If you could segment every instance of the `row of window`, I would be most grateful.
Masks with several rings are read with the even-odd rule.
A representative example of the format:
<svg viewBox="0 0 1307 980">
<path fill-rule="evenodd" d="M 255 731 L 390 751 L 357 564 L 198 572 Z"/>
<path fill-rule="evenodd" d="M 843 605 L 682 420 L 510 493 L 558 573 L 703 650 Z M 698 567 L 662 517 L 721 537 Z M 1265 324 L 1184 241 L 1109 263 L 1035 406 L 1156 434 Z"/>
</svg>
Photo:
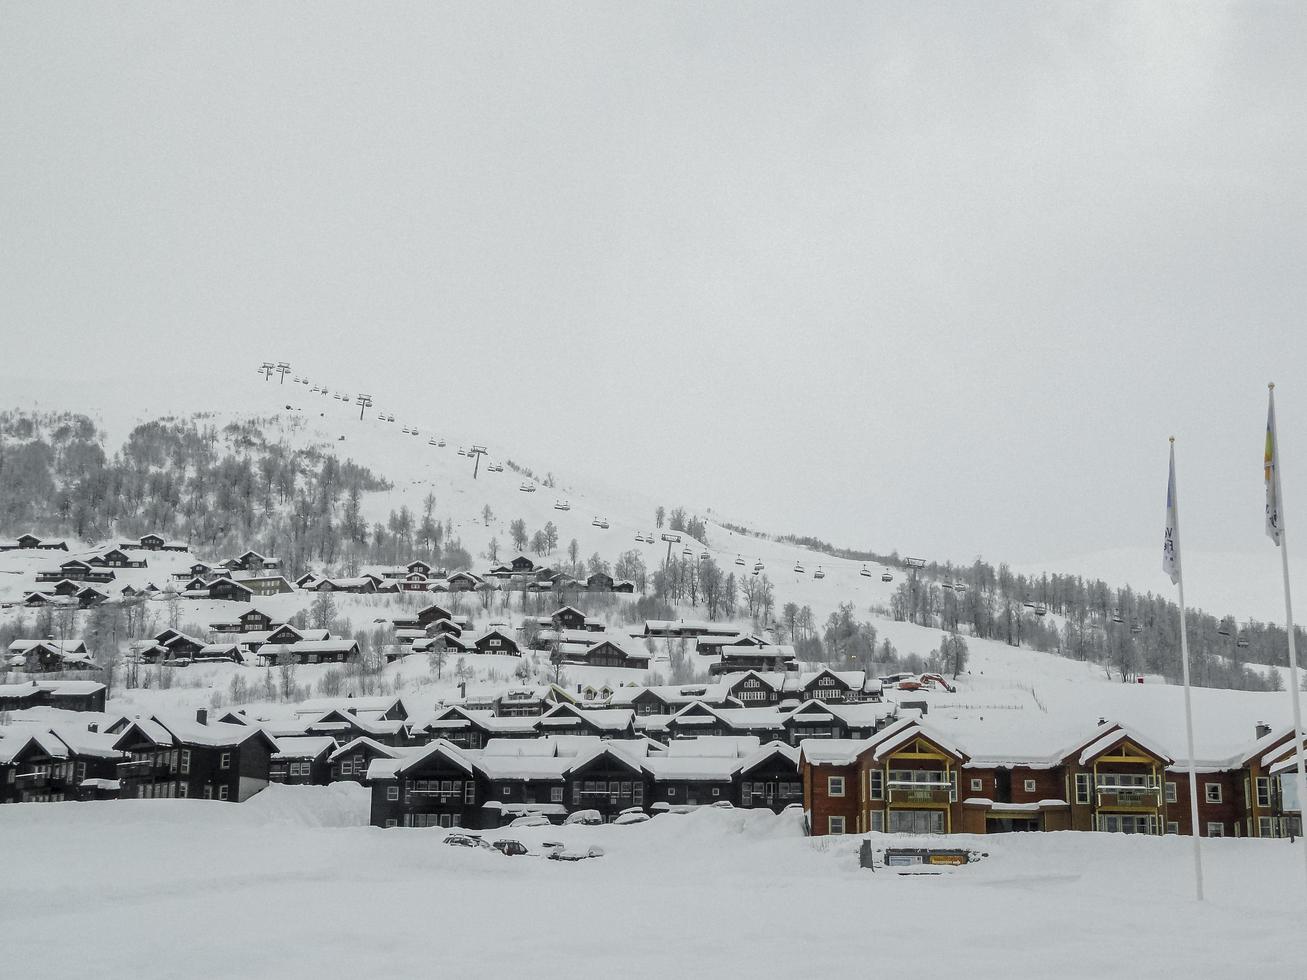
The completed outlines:
<svg viewBox="0 0 1307 980">
<path fill-rule="evenodd" d="M 141 783 L 136 788 L 136 799 L 170 799 L 175 798 L 184 799 L 189 797 L 189 784 L 182 782 L 169 782 L 165 783 Z M 223 801 L 229 800 L 229 789 L 227 785 L 214 786 L 206 784 L 202 787 L 201 798 L 207 800 L 217 799 Z"/>
</svg>

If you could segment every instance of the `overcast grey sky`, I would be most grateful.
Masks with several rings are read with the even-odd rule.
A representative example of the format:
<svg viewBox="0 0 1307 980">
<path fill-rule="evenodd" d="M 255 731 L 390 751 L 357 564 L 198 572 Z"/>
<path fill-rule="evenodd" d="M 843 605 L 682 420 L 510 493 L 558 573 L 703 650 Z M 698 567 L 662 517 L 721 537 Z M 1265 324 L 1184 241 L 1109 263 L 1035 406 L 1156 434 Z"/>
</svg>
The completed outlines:
<svg viewBox="0 0 1307 980">
<path fill-rule="evenodd" d="M 1304 161 L 1304 14 L 1302 4 L 368 4 L 167 4 L 4 4 L 0 13 L 0 373 L 139 383 L 167 371 L 172 385 L 216 390 L 264 357 L 285 358 L 333 384 L 368 389 L 543 468 L 645 483 L 657 496 L 844 543 L 964 560 L 978 554 L 1025 563 L 1114 548 L 1161 547 L 1167 434 L 1179 436 L 1187 548 L 1262 550 L 1260 444 L 1267 380 L 1277 378 L 1290 529 L 1307 517 Z"/>
</svg>

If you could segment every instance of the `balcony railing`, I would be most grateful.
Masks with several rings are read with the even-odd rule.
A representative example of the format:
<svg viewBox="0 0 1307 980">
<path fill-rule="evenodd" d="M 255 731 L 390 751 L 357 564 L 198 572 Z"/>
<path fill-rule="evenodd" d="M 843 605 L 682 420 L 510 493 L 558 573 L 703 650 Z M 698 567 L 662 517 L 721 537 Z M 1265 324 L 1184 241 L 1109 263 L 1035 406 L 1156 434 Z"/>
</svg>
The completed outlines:
<svg viewBox="0 0 1307 980">
<path fill-rule="evenodd" d="M 910 783 L 889 781 L 888 786 L 890 803 L 919 803 L 946 804 L 950 802 L 951 792 L 951 784 L 936 782 L 922 783 L 916 782 Z"/>
<path fill-rule="evenodd" d="M 1097 793 L 1097 804 L 1099 808 L 1131 808 L 1135 809 L 1146 808 L 1157 808 L 1161 806 L 1161 787 L 1152 787 L 1100 786 Z"/>
</svg>

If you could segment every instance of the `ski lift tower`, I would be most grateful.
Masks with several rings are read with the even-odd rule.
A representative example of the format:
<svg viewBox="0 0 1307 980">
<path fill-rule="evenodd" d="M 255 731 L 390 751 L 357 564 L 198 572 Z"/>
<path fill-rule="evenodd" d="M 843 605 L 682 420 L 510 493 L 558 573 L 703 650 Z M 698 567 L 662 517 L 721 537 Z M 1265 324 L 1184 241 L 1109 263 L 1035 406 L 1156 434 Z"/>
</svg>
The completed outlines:
<svg viewBox="0 0 1307 980">
<path fill-rule="evenodd" d="M 284 384 L 285 377 L 291 370 L 290 363 L 283 361 L 277 363 L 276 368 L 277 373 L 280 375 L 279 384 Z"/>
<path fill-rule="evenodd" d="M 669 533 L 664 533 L 660 535 L 660 539 L 667 543 L 667 550 L 666 565 L 670 566 L 671 553 L 673 544 L 680 544 L 682 540 L 681 534 Z"/>
<path fill-rule="evenodd" d="M 360 393 L 355 400 L 360 408 L 360 414 L 359 419 L 362 420 L 365 410 L 373 405 L 372 397 L 368 394 Z"/>
<path fill-rule="evenodd" d="M 271 375 L 275 369 L 275 366 L 272 362 L 266 361 L 259 366 L 259 373 L 264 374 L 265 378 L 265 381 L 270 380 Z"/>
<path fill-rule="evenodd" d="M 915 605 L 918 592 L 918 574 L 920 570 L 925 567 L 927 563 L 925 559 L 908 557 L 903 560 L 903 565 L 909 569 L 910 586 L 913 599 L 913 609 L 910 614 L 915 615 Z"/>
<path fill-rule="evenodd" d="M 475 457 L 474 462 L 474 479 L 476 479 L 479 469 L 479 462 L 481 457 L 487 453 L 487 449 L 483 446 L 479 445 L 473 445 L 466 454 Z"/>
</svg>

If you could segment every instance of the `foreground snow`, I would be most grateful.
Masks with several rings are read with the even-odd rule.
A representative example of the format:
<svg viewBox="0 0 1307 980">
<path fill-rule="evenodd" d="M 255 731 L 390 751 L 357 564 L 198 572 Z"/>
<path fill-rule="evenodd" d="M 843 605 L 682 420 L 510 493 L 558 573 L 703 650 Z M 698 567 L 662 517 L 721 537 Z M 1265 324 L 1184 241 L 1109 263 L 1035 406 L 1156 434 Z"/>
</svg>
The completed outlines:
<svg viewBox="0 0 1307 980">
<path fill-rule="evenodd" d="M 1307 969 L 1307 937 L 1302 929 L 1303 845 L 1277 841 L 1205 841 L 1210 900 L 1200 907 L 1192 899 L 1189 840 L 1066 833 L 948 840 L 986 850 L 984 862 L 948 875 L 909 878 L 857 868 L 858 837 L 809 841 L 791 816 L 712 810 L 625 827 L 572 827 L 490 832 L 535 844 L 544 839 L 603 846 L 605 858 L 569 864 L 442 846 L 443 831 L 366 828 L 367 792 L 357 787 L 274 787 L 243 807 L 189 800 L 0 807 L 0 839 L 11 841 L 0 883 L 0 919 L 6 923 L 6 959 L 24 978 L 73 976 L 93 965 L 96 976 L 301 977 L 387 973 L 415 975 L 664 976 L 679 974 L 866 976 L 888 970 L 998 978 L 1055 968 L 1060 978 L 1228 976 L 1257 961 L 1281 977 Z"/>
</svg>

